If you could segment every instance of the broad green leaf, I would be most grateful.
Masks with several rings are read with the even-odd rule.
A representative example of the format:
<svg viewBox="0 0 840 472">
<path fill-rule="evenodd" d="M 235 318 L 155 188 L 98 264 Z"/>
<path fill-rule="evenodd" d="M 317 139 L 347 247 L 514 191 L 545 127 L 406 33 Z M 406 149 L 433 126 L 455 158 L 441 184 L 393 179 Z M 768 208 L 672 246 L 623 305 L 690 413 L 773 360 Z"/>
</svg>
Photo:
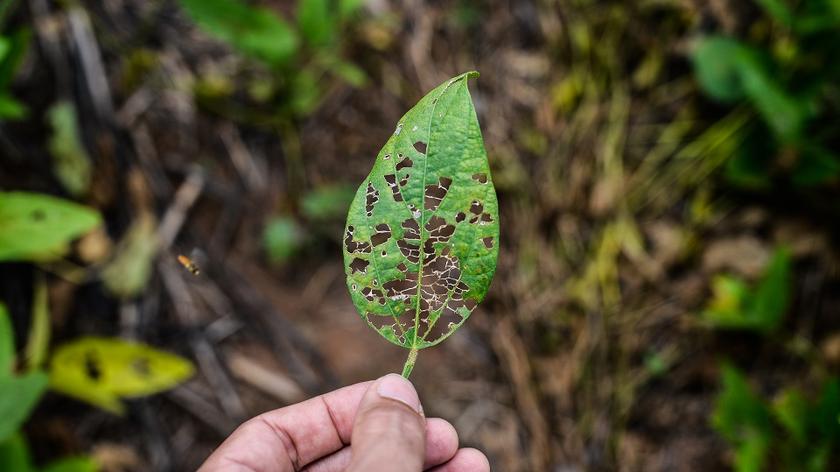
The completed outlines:
<svg viewBox="0 0 840 472">
<path fill-rule="evenodd" d="M 100 469 L 97 463 L 92 457 L 71 457 L 58 460 L 49 464 L 41 469 L 41 472 L 95 472 Z"/>
<path fill-rule="evenodd" d="M 8 312 L 4 304 L 0 302 L 0 378 L 4 378 L 11 375 L 15 358 L 14 332 Z"/>
<path fill-rule="evenodd" d="M 248 55 L 271 65 L 278 66 L 286 64 L 296 51 L 298 46 L 298 40 L 292 28 L 273 11 L 265 8 L 250 6 L 243 0 L 180 0 L 181 5 L 195 22 L 208 32 Z"/>
<path fill-rule="evenodd" d="M 48 148 L 52 158 L 53 172 L 64 187 L 70 194 L 77 197 L 86 193 L 90 184 L 92 175 L 92 167 L 90 159 L 80 137 L 75 108 L 71 102 L 61 101 L 52 106 L 47 113 L 52 132 L 48 144 Z"/>
<path fill-rule="evenodd" d="M 361 317 L 384 337 L 393 343 L 415 351 L 439 343 L 461 326 L 485 295 L 495 272 L 499 241 L 498 206 L 479 125 L 468 89 L 468 79 L 479 74 L 470 72 L 450 79 L 427 94 L 399 121 L 393 134 L 380 152 L 369 175 L 361 184 L 349 209 L 343 247 L 347 284 L 353 301 Z"/>
<path fill-rule="evenodd" d="M 757 53 L 751 48 L 734 39 L 717 36 L 699 38 L 692 54 L 692 59 L 698 80 L 704 91 L 714 98 L 721 101 L 730 102 L 743 98 L 744 92 L 742 81 L 742 70 L 745 64 L 755 64 Z"/>
<path fill-rule="evenodd" d="M 22 192 L 0 192 L 0 261 L 15 260 L 49 259 L 59 257 L 63 254 L 68 243 L 97 226 L 101 221 L 99 213 L 94 210 L 69 201 L 42 194 Z"/>
<path fill-rule="evenodd" d="M 355 188 L 348 185 L 338 184 L 333 185 L 327 185 L 318 187 L 304 195 L 301 201 L 301 212 L 307 219 L 315 221 L 335 220 L 345 215 L 355 193 Z"/>
<path fill-rule="evenodd" d="M 34 466 L 32 465 L 28 445 L 25 439 L 20 433 L 16 433 L 7 438 L 5 441 L 0 441 L 0 470 L 12 472 L 30 472 L 35 470 Z"/>
<path fill-rule="evenodd" d="M 25 118 L 28 114 L 28 110 L 25 105 L 24 105 L 12 97 L 8 95 L 3 94 L 3 91 L 0 91 L 0 120 L 6 119 L 9 120 L 17 120 Z"/>
<path fill-rule="evenodd" d="M 113 338 L 86 337 L 57 348 L 50 362 L 49 382 L 52 389 L 120 415 L 125 409 L 120 399 L 150 395 L 172 388 L 192 376 L 194 371 L 193 365 L 187 360 L 179 356 L 163 352 L 146 345 Z"/>
<path fill-rule="evenodd" d="M 294 218 L 286 216 L 280 216 L 272 219 L 266 227 L 263 236 L 263 243 L 267 252 L 270 261 L 275 264 L 280 264 L 286 261 L 296 253 L 302 244 L 304 236 L 303 230 Z"/>
<path fill-rule="evenodd" d="M 10 377 L 0 378 L 0 442 L 4 441 L 21 426 L 37 403 L 47 386 L 48 378 L 43 372 L 34 372 L 18 377 Z"/>
</svg>

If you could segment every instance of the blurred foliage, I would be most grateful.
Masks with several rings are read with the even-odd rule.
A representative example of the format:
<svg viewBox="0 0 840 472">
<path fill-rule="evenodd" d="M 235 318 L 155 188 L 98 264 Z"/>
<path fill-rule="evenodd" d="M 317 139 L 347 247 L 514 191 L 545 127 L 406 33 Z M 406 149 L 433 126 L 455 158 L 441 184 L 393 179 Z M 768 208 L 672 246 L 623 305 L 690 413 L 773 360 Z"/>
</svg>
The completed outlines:
<svg viewBox="0 0 840 472">
<path fill-rule="evenodd" d="M 0 120 L 17 120 L 26 118 L 28 111 L 27 107 L 11 96 L 10 89 L 11 83 L 15 73 L 26 53 L 30 37 L 29 29 L 22 28 L 9 35 L 0 35 Z"/>
<path fill-rule="evenodd" d="M 267 225 L 264 230 L 263 237 L 263 244 L 268 255 L 270 262 L 274 264 L 280 264 L 286 261 L 290 258 L 301 248 L 304 238 L 304 231 L 294 218 L 287 216 L 276 216 Z"/>
<path fill-rule="evenodd" d="M 768 264 L 762 277 L 752 290 L 744 280 L 731 275 L 717 275 L 712 282 L 713 297 L 703 314 L 703 319 L 715 328 L 749 330 L 768 333 L 779 327 L 788 308 L 790 300 L 790 257 L 787 250 L 782 248 L 776 250 Z"/>
<path fill-rule="evenodd" d="M 343 41 L 342 32 L 361 5 L 360 0 L 300 0 L 297 5 L 296 23 L 291 24 L 270 9 L 250 5 L 240 0 L 179 0 L 185 11 L 202 29 L 268 68 L 268 77 L 256 74 L 247 87 L 248 94 L 255 103 L 247 110 L 238 110 L 228 99 L 234 95 L 237 86 L 228 77 L 210 76 L 202 78 L 196 86 L 196 92 L 201 102 L 215 111 L 241 121 L 276 124 L 309 114 L 317 108 L 329 84 L 325 76 L 335 78 L 358 88 L 367 82 L 366 74 L 355 65 L 342 59 L 341 52 Z M 268 105 L 270 111 L 260 112 L 263 105 Z"/>
<path fill-rule="evenodd" d="M 61 101 L 52 106 L 47 112 L 48 119 L 53 132 L 47 145 L 53 159 L 52 165 L 55 175 L 65 188 L 72 196 L 77 197 L 84 195 L 87 191 L 91 181 L 92 167 L 87 151 L 81 141 L 75 108 L 71 102 Z"/>
<path fill-rule="evenodd" d="M 172 388 L 192 376 L 195 371 L 191 362 L 178 356 L 160 351 L 146 345 L 112 338 L 85 337 L 63 345 L 57 348 L 51 359 L 49 375 L 50 387 L 54 390 L 89 403 L 116 414 L 123 414 L 124 407 L 120 399 L 137 397 L 149 395 Z"/>
<path fill-rule="evenodd" d="M 48 464 L 41 468 L 36 467 L 32 462 L 27 442 L 21 434 L 15 434 L 4 442 L 0 442 L 0 470 L 12 472 L 94 472 L 100 469 L 97 464 L 92 458 L 86 457 L 72 457 L 60 459 Z"/>
<path fill-rule="evenodd" d="M 840 9 L 836 0 L 806 0 L 795 2 L 780 0 L 759 0 L 759 4 L 767 16 L 764 34 L 744 39 L 727 36 L 712 35 L 701 37 L 694 48 L 692 58 L 698 81 L 708 95 L 722 103 L 736 106 L 743 105 L 755 112 L 759 119 L 752 121 L 739 135 L 740 144 L 727 162 L 726 176 L 737 185 L 756 189 L 769 188 L 774 178 L 788 179 L 796 185 L 813 186 L 836 181 L 840 173 L 840 157 L 832 149 L 836 143 L 838 116 L 836 98 L 840 90 L 840 65 L 836 60 L 840 38 Z"/>
<path fill-rule="evenodd" d="M 118 298 L 129 299 L 139 294 L 145 289 L 152 274 L 154 259 L 158 249 L 157 228 L 155 219 L 151 214 L 141 213 L 133 222 L 117 246 L 113 258 L 105 264 L 100 275 L 103 283 L 107 290 Z"/>
<path fill-rule="evenodd" d="M 737 472 L 749 472 L 767 470 L 771 458 L 780 460 L 780 470 L 818 472 L 829 470 L 832 461 L 838 461 L 836 456 L 840 442 L 840 424 L 836 419 L 840 413 L 840 384 L 836 378 L 830 378 L 825 381 L 820 396 L 811 401 L 797 388 L 785 388 L 774 401 L 766 400 L 754 392 L 744 375 L 735 367 L 727 363 L 722 366 L 722 389 L 716 401 L 711 424 L 730 444 L 735 450 L 734 467 Z"/>
<path fill-rule="evenodd" d="M 344 184 L 321 185 L 304 195 L 301 200 L 301 213 L 309 220 L 315 222 L 335 221 L 343 219 L 355 194 L 355 190 L 352 186 Z"/>
<path fill-rule="evenodd" d="M 65 252 L 68 245 L 72 240 L 89 231 L 101 223 L 101 217 L 95 210 L 69 201 L 42 194 L 22 192 L 0 192 L 0 261 L 17 260 L 47 260 L 59 257 Z"/>
</svg>

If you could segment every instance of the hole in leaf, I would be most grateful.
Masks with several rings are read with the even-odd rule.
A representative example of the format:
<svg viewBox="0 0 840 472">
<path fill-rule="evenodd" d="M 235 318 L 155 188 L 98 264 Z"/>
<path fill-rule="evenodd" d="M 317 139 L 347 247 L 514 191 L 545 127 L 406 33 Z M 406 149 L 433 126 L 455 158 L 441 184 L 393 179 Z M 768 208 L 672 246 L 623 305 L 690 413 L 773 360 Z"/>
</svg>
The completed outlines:
<svg viewBox="0 0 840 472">
<path fill-rule="evenodd" d="M 451 178 L 445 177 L 440 177 L 438 184 L 435 184 L 426 186 L 425 191 L 424 206 L 426 210 L 434 211 L 438 208 L 444 197 L 445 197 L 452 182 Z"/>
<path fill-rule="evenodd" d="M 485 247 L 489 249 L 493 247 L 493 237 L 484 237 L 486 238 L 482 238 L 482 242 L 484 243 Z"/>
<path fill-rule="evenodd" d="M 465 220 L 466 216 L 463 212 L 458 212 L 455 217 L 455 221 L 457 222 L 461 222 Z"/>
<path fill-rule="evenodd" d="M 91 379 L 95 381 L 100 379 L 102 374 L 97 357 L 95 351 L 88 351 L 85 355 L 85 361 L 84 366 L 86 375 Z"/>
<path fill-rule="evenodd" d="M 393 174 L 383 175 L 386 181 L 392 192 L 394 200 L 398 202 L 403 201 L 403 197 L 399 188 L 396 181 L 396 176 Z"/>
<path fill-rule="evenodd" d="M 477 173 L 472 175 L 472 178 L 482 184 L 488 183 L 487 182 L 487 177 L 485 173 Z"/>
<path fill-rule="evenodd" d="M 421 141 L 416 141 L 413 146 L 416 150 L 422 154 L 426 154 L 427 147 L 426 143 Z"/>
<path fill-rule="evenodd" d="M 366 273 L 366 269 L 370 262 L 359 258 L 354 258 L 352 262 L 351 262 L 349 266 L 351 270 L 351 275 L 358 272 L 362 273 Z"/>
<path fill-rule="evenodd" d="M 376 226 L 375 230 L 377 231 L 372 235 L 371 240 L 373 246 L 375 247 L 387 241 L 391 236 L 391 232 L 390 228 L 388 224 L 383 223 Z"/>
<path fill-rule="evenodd" d="M 149 359 L 145 358 L 139 358 L 133 360 L 131 364 L 131 368 L 139 375 L 144 377 L 148 377 L 151 373 L 150 367 L 150 363 Z"/>
<path fill-rule="evenodd" d="M 379 201 L 379 192 L 374 188 L 369 181 L 366 193 L 366 213 L 368 217 L 372 216 L 373 209 L 375 204 Z"/>
<path fill-rule="evenodd" d="M 404 158 L 402 154 L 398 155 L 402 158 L 402 160 L 396 164 L 396 171 L 400 171 L 404 168 L 413 166 L 413 162 L 409 157 L 405 156 Z"/>
<path fill-rule="evenodd" d="M 429 233 L 428 237 L 424 245 L 424 252 L 428 254 L 434 253 L 434 243 L 447 243 L 455 231 L 455 226 L 449 224 L 442 218 L 438 216 L 434 216 L 426 223 L 425 228 Z M 444 250 L 448 252 L 448 247 Z"/>
<path fill-rule="evenodd" d="M 386 153 L 385 155 L 384 153 L 383 160 L 389 160 L 391 156 L 391 155 Z"/>
<path fill-rule="evenodd" d="M 371 253 L 371 248 L 370 243 L 362 241 L 356 241 L 353 239 L 354 227 L 352 226 L 348 226 L 345 235 L 344 241 L 346 249 L 348 253 Z"/>
</svg>

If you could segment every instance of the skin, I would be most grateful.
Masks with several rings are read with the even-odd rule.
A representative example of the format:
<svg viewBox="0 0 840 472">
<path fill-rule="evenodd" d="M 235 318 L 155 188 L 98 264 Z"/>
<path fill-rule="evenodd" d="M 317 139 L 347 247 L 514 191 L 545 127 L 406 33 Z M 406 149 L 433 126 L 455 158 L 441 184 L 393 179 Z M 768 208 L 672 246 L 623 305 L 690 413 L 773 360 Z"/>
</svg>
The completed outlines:
<svg viewBox="0 0 840 472">
<path fill-rule="evenodd" d="M 444 472 L 490 472 L 488 459 L 478 450 L 459 447 L 457 433 L 451 424 L 440 418 L 425 418 L 417 393 L 410 382 L 395 374 L 390 374 L 375 381 L 364 382 L 339 389 L 294 405 L 264 413 L 242 424 L 202 465 L 200 472 L 228 471 L 325 472 L 379 472 L 394 471 L 417 472 L 423 471 Z"/>
</svg>

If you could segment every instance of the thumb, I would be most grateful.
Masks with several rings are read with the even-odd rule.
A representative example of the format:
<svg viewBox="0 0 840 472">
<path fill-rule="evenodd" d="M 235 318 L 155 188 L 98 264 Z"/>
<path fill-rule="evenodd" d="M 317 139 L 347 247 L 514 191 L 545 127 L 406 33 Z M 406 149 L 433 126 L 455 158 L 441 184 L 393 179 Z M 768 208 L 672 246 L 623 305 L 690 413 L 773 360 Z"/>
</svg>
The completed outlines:
<svg viewBox="0 0 840 472">
<path fill-rule="evenodd" d="M 347 472 L 381 472 L 397 470 L 411 472 L 421 472 L 424 461 L 425 441 L 425 421 L 417 392 L 408 380 L 396 374 L 389 374 L 375 381 L 369 388 L 361 400 L 355 419 L 351 438 L 352 456 Z"/>
</svg>

